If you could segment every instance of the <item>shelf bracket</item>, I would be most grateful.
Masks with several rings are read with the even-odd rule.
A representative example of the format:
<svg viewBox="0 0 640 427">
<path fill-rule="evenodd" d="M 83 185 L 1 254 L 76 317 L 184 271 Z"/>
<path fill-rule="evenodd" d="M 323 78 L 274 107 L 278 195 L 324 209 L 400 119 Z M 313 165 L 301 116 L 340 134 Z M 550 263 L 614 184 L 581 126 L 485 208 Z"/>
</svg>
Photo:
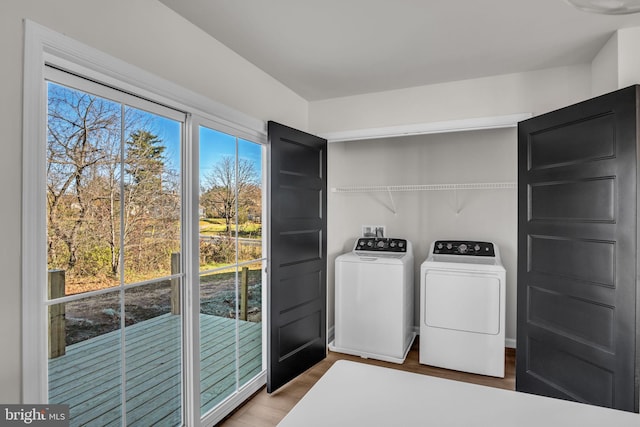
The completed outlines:
<svg viewBox="0 0 640 427">
<path fill-rule="evenodd" d="M 391 188 L 389 187 L 387 187 L 387 193 L 389 197 L 391 204 L 391 212 L 395 215 L 397 215 L 396 208 L 396 207 L 392 193 Z"/>
</svg>

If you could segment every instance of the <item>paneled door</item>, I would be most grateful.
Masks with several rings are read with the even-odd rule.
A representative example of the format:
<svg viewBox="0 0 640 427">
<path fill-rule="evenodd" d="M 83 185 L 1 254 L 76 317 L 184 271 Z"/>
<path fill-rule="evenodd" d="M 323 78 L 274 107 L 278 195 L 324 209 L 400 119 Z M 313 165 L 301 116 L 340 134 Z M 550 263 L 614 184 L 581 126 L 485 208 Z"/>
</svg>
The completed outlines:
<svg viewBox="0 0 640 427">
<path fill-rule="evenodd" d="M 271 164 L 271 201 L 269 289 L 268 295 L 269 307 L 267 392 L 272 392 L 326 357 L 326 242 L 327 140 L 274 122 L 268 122 L 268 130 Z"/>
<path fill-rule="evenodd" d="M 637 170 L 638 160 L 638 86 L 633 86 L 521 122 L 518 129 L 519 167 L 518 296 L 518 314 L 516 390 L 629 411 L 638 412 L 638 340 L 637 336 L 638 264 Z"/>
</svg>

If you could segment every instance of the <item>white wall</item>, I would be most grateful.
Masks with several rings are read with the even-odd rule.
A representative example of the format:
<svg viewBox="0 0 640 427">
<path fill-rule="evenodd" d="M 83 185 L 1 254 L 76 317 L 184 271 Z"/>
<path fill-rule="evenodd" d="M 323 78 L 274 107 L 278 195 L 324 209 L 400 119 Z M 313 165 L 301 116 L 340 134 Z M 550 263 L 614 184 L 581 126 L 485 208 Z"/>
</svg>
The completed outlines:
<svg viewBox="0 0 640 427">
<path fill-rule="evenodd" d="M 598 96 L 621 88 L 640 83 L 640 55 L 637 54 L 640 49 L 640 28 L 626 28 L 618 30 L 606 43 L 593 60 L 591 65 L 592 71 L 592 96 Z"/>
<path fill-rule="evenodd" d="M 311 102 L 309 106 L 309 127 L 312 132 L 322 133 L 400 125 L 494 116 L 528 112 L 538 114 L 556 109 L 586 99 L 590 96 L 591 84 L 590 79 L 591 71 L 590 64 L 548 69 L 526 73 L 511 74 L 418 87 L 413 88 Z"/>
<path fill-rule="evenodd" d="M 3 347 L 0 353 L 0 403 L 18 403 L 21 398 L 21 244 L 20 235 L 21 213 L 21 182 L 23 31 L 23 19 L 27 18 L 77 40 L 254 117 L 262 120 L 273 119 L 301 129 L 307 129 L 307 102 L 275 80 L 198 29 L 155 0 L 3 0 L 0 6 L 0 56 L 3 64 L 0 68 L 0 91 L 2 98 L 0 105 L 0 128 L 2 132 L 2 155 L 0 159 L 0 180 L 3 184 L 0 216 L 3 225 L 0 229 L 0 269 L 3 273 L 0 307 L 0 328 Z"/>
<path fill-rule="evenodd" d="M 618 30 L 617 34 L 618 44 L 618 88 L 623 88 L 631 85 L 640 83 L 640 56 L 638 53 L 640 50 L 640 28 L 636 27 L 634 28 L 627 28 Z"/>
<path fill-rule="evenodd" d="M 592 73 L 592 96 L 598 96 L 618 89 L 618 32 L 610 37 L 610 38 L 592 61 L 591 65 Z"/>
<path fill-rule="evenodd" d="M 391 193 L 397 210 L 393 213 L 389 196 L 385 193 L 329 193 L 328 216 L 330 242 L 329 247 L 329 300 L 333 301 L 335 257 L 351 249 L 362 224 L 386 225 L 387 236 L 405 238 L 412 242 L 415 255 L 414 324 L 419 326 L 419 267 L 428 254 L 429 245 L 435 239 L 462 239 L 494 241 L 501 250 L 507 273 L 507 322 L 506 337 L 515 341 L 517 214 L 517 189 L 501 190 L 428 191 Z M 329 145 L 329 186 L 333 188 L 352 185 L 385 185 L 502 182 L 517 182 L 517 138 L 515 128 L 418 136 L 365 141 L 333 143 Z M 332 324 L 333 307 L 330 303 L 328 316 Z"/>
</svg>

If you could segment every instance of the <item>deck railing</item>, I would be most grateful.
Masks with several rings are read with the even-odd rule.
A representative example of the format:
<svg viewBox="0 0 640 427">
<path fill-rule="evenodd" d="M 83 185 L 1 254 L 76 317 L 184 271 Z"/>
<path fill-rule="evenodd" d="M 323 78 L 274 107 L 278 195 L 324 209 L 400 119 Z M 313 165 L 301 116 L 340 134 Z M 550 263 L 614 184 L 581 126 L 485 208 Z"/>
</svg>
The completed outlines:
<svg viewBox="0 0 640 427">
<path fill-rule="evenodd" d="M 65 303 L 50 305 L 48 310 L 49 314 L 48 341 L 48 357 L 51 359 L 59 357 L 65 354 L 66 350 L 66 335 L 65 331 L 66 323 Z M 48 275 L 48 299 L 51 300 L 66 296 L 65 283 L 65 270 L 49 270 Z M 249 267 L 242 267 L 240 282 L 240 308 L 239 319 L 247 321 L 248 291 Z M 178 315 L 181 311 L 180 286 L 181 280 L 177 277 L 171 279 L 170 283 L 171 289 L 170 303 L 171 309 L 171 314 Z M 180 253 L 171 253 L 171 275 L 178 275 L 181 270 L 180 266 L 181 264 Z"/>
<path fill-rule="evenodd" d="M 66 340 L 65 327 L 65 303 L 50 305 L 48 310 L 49 318 L 48 343 L 48 356 L 50 359 L 64 355 L 66 351 L 65 338 Z M 48 299 L 51 300 L 65 296 L 65 270 L 50 270 L 48 273 Z"/>
</svg>

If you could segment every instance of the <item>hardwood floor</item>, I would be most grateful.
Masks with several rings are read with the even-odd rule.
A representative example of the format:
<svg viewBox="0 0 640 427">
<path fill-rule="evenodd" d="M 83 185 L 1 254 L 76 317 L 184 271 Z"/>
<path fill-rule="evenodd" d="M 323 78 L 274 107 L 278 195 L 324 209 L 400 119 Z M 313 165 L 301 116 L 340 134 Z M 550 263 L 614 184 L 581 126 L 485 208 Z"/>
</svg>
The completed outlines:
<svg viewBox="0 0 640 427">
<path fill-rule="evenodd" d="M 419 364 L 418 353 L 418 337 L 414 343 L 405 361 L 402 365 L 342 354 L 329 351 L 326 359 L 316 365 L 271 395 L 267 394 L 264 388 L 246 403 L 218 425 L 225 427 L 267 427 L 276 426 L 328 369 L 338 360 L 349 360 L 397 369 L 427 375 L 511 390 L 515 390 L 515 350 L 507 347 L 505 361 L 505 378 L 496 378 L 447 370 Z"/>
</svg>

